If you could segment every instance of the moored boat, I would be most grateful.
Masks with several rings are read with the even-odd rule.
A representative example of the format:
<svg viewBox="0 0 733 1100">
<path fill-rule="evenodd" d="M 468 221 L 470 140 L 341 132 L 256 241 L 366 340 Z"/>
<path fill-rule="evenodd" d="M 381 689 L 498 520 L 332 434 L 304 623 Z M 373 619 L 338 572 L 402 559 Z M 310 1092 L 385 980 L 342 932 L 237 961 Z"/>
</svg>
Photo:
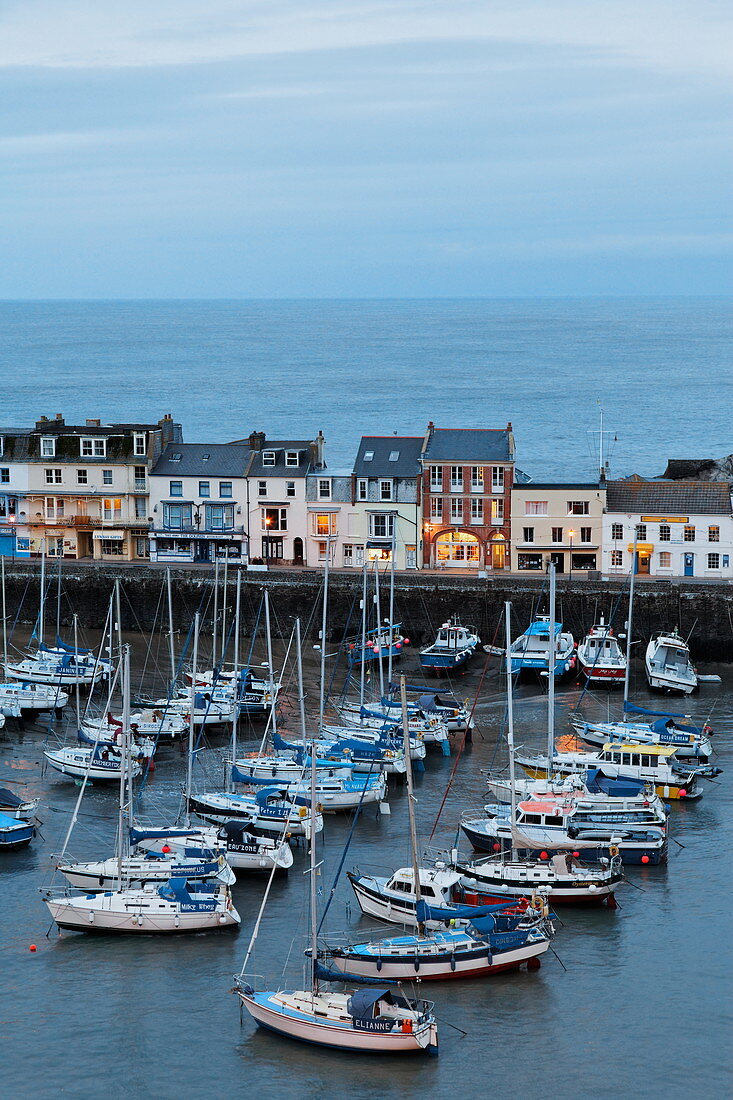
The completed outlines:
<svg viewBox="0 0 733 1100">
<path fill-rule="evenodd" d="M 437 675 L 446 674 L 459 670 L 470 660 L 480 643 L 480 639 L 475 629 L 463 626 L 454 615 L 450 620 L 442 624 L 432 645 L 422 648 L 419 652 L 420 663 L 423 668 Z"/>
<path fill-rule="evenodd" d="M 577 647 L 577 663 L 580 671 L 591 684 L 602 684 L 610 686 L 623 684 L 625 676 L 627 659 L 612 628 L 601 618 L 600 622 L 592 627 Z"/>
<path fill-rule="evenodd" d="M 645 667 L 648 683 L 652 689 L 670 693 L 689 694 L 695 691 L 698 686 L 697 674 L 691 662 L 688 646 L 676 630 L 672 632 L 656 634 L 648 643 L 645 656 Z"/>
</svg>

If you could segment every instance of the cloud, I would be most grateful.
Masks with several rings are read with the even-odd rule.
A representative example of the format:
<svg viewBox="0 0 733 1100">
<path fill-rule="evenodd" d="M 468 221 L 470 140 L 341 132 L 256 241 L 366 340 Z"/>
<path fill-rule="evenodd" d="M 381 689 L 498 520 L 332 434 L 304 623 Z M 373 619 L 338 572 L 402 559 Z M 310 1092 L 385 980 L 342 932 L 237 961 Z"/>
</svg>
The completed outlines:
<svg viewBox="0 0 733 1100">
<path fill-rule="evenodd" d="M 27 66 L 60 68 L 139 67 L 201 64 L 266 55 L 333 51 L 414 42 L 476 41 L 575 47 L 600 57 L 652 68 L 691 72 L 707 79 L 730 74 L 730 21 L 727 6 L 713 0 L 705 4 L 681 0 L 606 0 L 602 4 L 581 0 L 398 0 L 350 4 L 326 0 L 309 4 L 301 0 L 176 0 L 127 0 L 123 3 L 105 3 L 98 0 L 9 0 L 0 23 L 0 67 Z"/>
</svg>

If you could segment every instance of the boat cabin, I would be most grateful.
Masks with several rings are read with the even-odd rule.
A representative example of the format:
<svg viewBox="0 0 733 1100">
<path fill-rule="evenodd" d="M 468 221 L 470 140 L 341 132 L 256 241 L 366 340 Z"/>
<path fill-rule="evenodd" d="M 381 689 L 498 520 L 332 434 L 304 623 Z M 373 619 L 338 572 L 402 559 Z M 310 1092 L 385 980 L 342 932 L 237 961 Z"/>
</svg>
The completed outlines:
<svg viewBox="0 0 733 1100">
<path fill-rule="evenodd" d="M 451 889 L 460 882 L 461 875 L 453 871 L 428 868 L 420 868 L 420 888 L 422 897 L 426 902 L 451 903 Z M 401 868 L 396 870 L 386 885 L 386 890 L 414 897 L 414 876 L 412 868 Z"/>
<path fill-rule="evenodd" d="M 565 827 L 573 810 L 572 804 L 552 801 L 526 801 L 518 804 L 517 824 L 552 826 L 557 827 Z"/>
</svg>

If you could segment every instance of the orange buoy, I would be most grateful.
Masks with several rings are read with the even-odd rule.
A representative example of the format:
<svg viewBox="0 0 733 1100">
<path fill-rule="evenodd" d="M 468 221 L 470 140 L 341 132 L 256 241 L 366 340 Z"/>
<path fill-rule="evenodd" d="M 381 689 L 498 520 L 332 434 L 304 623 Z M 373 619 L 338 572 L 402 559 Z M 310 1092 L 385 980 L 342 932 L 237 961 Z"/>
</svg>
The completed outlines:
<svg viewBox="0 0 733 1100">
<path fill-rule="evenodd" d="M 29 947 L 30 952 L 36 952 L 37 950 L 37 945 L 32 943 Z"/>
</svg>

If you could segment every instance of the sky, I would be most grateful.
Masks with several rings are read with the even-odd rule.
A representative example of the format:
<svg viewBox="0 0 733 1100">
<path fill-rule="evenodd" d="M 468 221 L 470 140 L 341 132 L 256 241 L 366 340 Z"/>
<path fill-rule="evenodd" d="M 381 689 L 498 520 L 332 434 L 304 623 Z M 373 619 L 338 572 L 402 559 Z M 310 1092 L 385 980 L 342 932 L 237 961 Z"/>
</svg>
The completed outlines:
<svg viewBox="0 0 733 1100">
<path fill-rule="evenodd" d="M 731 8 L 727 0 L 374 0 L 4 0 L 0 8 L 0 298 L 480 297 L 727 294 L 731 284 Z"/>
</svg>

